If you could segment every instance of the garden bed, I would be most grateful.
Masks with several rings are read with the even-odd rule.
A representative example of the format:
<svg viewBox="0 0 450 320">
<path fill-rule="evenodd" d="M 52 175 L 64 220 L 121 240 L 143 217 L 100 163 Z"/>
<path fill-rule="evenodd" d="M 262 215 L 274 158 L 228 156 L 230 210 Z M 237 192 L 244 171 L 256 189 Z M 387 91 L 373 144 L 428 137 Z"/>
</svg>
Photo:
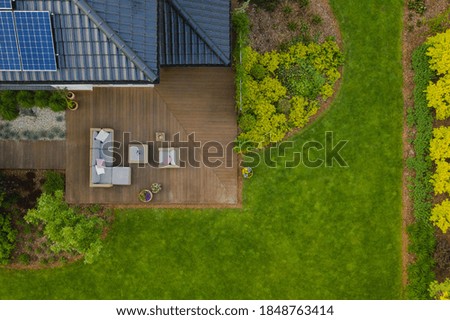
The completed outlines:
<svg viewBox="0 0 450 320">
<path fill-rule="evenodd" d="M 41 170 L 0 170 L 0 193 L 4 193 L 5 197 L 3 203 L 2 210 L 10 215 L 13 228 L 17 231 L 16 239 L 9 263 L 5 266 L 8 268 L 23 269 L 34 269 L 59 266 L 71 261 L 79 260 L 82 256 L 78 254 L 63 251 L 59 253 L 55 253 L 51 249 L 52 242 L 44 235 L 44 226 L 40 223 L 36 225 L 27 223 L 24 218 L 28 210 L 36 207 L 37 201 L 45 189 L 46 178 L 48 180 L 48 172 Z M 99 206 L 93 206 L 79 207 L 81 212 L 86 212 L 89 214 L 94 214 L 104 219 L 109 223 L 112 219 L 110 212 Z M 63 172 L 58 173 L 63 177 Z M 103 238 L 106 234 L 106 228 L 104 233 Z M 64 182 L 64 180 L 55 179 L 58 180 Z M 53 186 L 62 182 L 58 182 Z"/>
</svg>

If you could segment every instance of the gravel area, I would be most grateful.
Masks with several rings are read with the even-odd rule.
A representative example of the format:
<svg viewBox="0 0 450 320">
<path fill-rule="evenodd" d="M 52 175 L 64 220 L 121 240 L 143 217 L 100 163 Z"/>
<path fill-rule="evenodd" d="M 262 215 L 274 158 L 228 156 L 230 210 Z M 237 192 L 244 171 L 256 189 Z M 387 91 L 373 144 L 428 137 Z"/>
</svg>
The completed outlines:
<svg viewBox="0 0 450 320">
<path fill-rule="evenodd" d="M 21 109 L 19 117 L 12 121 L 0 120 L 0 140 L 65 140 L 66 127 L 65 118 L 65 112 L 53 112 L 52 110 L 45 108 L 33 108 L 31 109 Z"/>
</svg>

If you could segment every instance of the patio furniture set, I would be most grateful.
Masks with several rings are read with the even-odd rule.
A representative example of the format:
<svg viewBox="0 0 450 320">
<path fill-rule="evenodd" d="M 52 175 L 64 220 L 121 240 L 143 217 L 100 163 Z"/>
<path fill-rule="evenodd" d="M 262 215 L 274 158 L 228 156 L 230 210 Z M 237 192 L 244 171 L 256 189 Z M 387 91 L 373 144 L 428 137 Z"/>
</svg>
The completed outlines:
<svg viewBox="0 0 450 320">
<path fill-rule="evenodd" d="M 114 140 L 114 130 L 109 128 L 90 128 L 90 187 L 111 187 L 115 185 L 131 185 L 131 168 L 122 166 L 114 166 L 113 146 Z M 171 147 L 167 148 L 159 148 L 158 168 L 180 168 L 179 149 Z M 128 147 L 128 160 L 129 164 L 138 163 L 148 163 L 148 146 L 145 144 L 130 144 Z M 160 132 L 156 134 L 156 140 L 165 139 L 164 134 Z"/>
</svg>

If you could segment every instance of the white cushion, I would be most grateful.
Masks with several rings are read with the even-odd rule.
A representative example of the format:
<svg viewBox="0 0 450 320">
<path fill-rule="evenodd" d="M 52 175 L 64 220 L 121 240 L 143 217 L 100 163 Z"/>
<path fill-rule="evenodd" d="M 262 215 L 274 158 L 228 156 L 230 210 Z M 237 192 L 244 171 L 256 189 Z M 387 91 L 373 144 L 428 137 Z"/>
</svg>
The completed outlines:
<svg viewBox="0 0 450 320">
<path fill-rule="evenodd" d="M 109 136 L 111 134 L 106 131 L 102 129 L 97 135 L 95 138 L 97 140 L 102 142 L 106 142 L 105 141 Z"/>
<path fill-rule="evenodd" d="M 103 167 L 97 166 L 96 164 L 95 168 L 98 175 L 106 174 L 105 173 L 105 168 Z"/>
</svg>

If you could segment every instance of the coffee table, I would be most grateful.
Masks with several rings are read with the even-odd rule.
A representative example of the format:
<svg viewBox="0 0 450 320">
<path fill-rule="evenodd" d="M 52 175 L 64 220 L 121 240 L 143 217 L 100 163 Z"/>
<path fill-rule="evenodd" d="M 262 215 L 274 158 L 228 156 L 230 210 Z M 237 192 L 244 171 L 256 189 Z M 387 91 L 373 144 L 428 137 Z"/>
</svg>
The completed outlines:
<svg viewBox="0 0 450 320">
<path fill-rule="evenodd" d="M 148 145 L 146 144 L 130 144 L 129 147 L 128 158 L 128 162 L 131 163 L 148 163 Z"/>
</svg>

